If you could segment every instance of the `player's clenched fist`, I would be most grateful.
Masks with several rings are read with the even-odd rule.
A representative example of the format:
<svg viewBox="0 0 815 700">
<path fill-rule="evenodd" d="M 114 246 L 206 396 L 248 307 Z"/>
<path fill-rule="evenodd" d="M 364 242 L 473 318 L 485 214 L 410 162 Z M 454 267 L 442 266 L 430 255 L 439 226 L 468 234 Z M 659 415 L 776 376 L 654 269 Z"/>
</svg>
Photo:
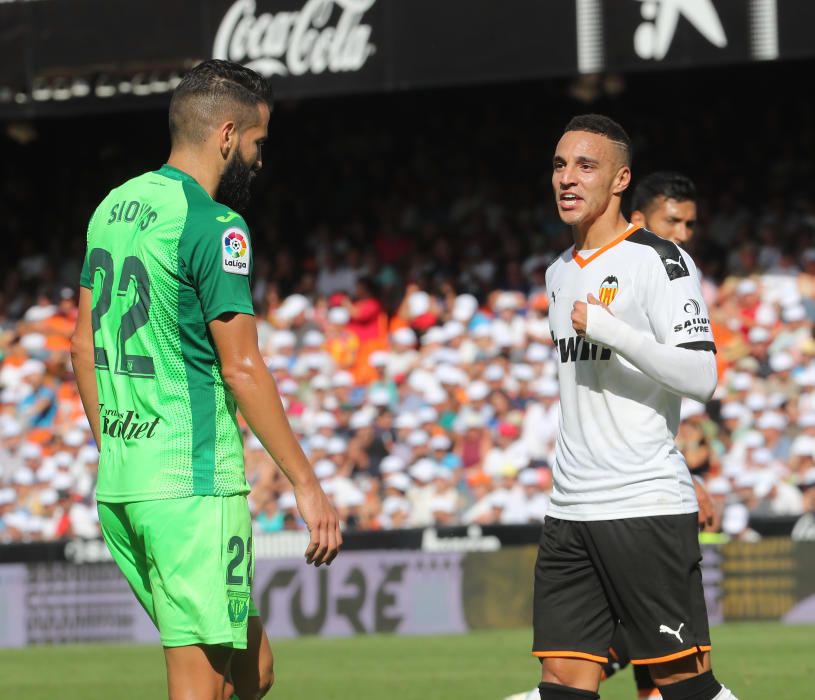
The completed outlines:
<svg viewBox="0 0 815 700">
<path fill-rule="evenodd" d="M 322 564 L 329 565 L 336 557 L 342 546 L 339 516 L 318 483 L 294 491 L 299 511 L 303 518 L 310 533 L 310 541 L 305 554 L 307 562 L 318 567 Z"/>
<path fill-rule="evenodd" d="M 573 307 L 571 315 L 572 326 L 579 336 L 585 336 L 587 328 L 587 303 L 583 301 L 575 301 Z M 587 295 L 588 304 L 601 305 L 608 310 L 608 306 L 595 297 L 591 293 Z"/>
</svg>

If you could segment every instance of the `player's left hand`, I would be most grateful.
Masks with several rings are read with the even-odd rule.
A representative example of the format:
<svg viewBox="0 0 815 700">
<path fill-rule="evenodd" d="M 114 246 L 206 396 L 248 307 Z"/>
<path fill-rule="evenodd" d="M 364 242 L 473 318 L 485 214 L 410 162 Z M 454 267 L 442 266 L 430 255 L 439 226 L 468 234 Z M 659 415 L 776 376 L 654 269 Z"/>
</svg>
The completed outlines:
<svg viewBox="0 0 815 700">
<path fill-rule="evenodd" d="M 575 301 L 573 307 L 571 315 L 571 319 L 573 327 L 579 336 L 585 337 L 587 328 L 587 302 Z M 601 306 L 611 313 L 608 306 L 598 299 L 592 293 L 588 293 L 587 298 L 588 304 L 597 305 Z"/>
<path fill-rule="evenodd" d="M 699 508 L 698 513 L 698 524 L 701 531 L 713 525 L 714 519 L 714 510 L 712 502 L 706 488 L 698 481 L 694 477 L 693 482 L 697 498 Z"/>
<path fill-rule="evenodd" d="M 323 564 L 329 565 L 337 557 L 343 542 L 338 514 L 321 487 L 318 482 L 301 488 L 295 487 L 294 491 L 299 511 L 305 522 L 310 535 L 310 541 L 305 554 L 306 562 L 317 567 Z"/>
</svg>

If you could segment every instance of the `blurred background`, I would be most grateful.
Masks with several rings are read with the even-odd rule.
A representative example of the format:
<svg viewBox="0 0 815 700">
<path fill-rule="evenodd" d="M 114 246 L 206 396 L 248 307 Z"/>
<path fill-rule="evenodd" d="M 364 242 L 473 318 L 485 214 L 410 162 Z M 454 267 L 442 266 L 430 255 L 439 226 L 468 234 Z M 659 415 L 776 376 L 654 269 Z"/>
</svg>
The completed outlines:
<svg viewBox="0 0 815 700">
<path fill-rule="evenodd" d="M 10 611 L 1 644 L 110 639 L 152 641 L 156 637 L 137 609 L 125 622 L 113 613 L 90 620 L 76 612 L 88 601 L 83 576 L 127 610 L 135 608 L 99 537 L 94 492 L 98 456 L 72 380 L 69 348 L 88 217 L 110 189 L 129 177 L 160 167 L 169 152 L 166 112 L 170 93 L 184 71 L 207 57 L 230 58 L 272 76 L 277 98 L 248 220 L 255 257 L 253 289 L 261 349 L 282 393 L 292 425 L 341 515 L 348 548 L 326 578 L 292 563 L 308 541 L 288 484 L 247 428 L 246 453 L 262 613 L 275 636 L 348 635 L 364 632 L 443 633 L 527 625 L 535 544 L 547 508 L 557 423 L 557 354 L 549 334 L 544 271 L 554 256 L 571 245 L 571 232 L 559 222 L 550 186 L 552 150 L 571 115 L 598 111 L 620 121 L 634 142 L 633 185 L 653 170 L 676 170 L 695 181 L 699 219 L 689 249 L 700 270 L 718 351 L 719 387 L 709 405 L 685 401 L 677 443 L 713 499 L 714 523 L 703 531 L 708 608 L 714 621 L 753 619 L 815 623 L 815 93 L 813 89 L 815 3 L 793 0 L 577 0 L 573 2 L 430 0 L 330 0 L 144 1 L 137 4 L 14 0 L 0 3 L 0 217 L 7 245 L 0 270 L 0 607 Z M 327 603 L 321 615 L 299 609 L 301 592 Z M 351 590 L 359 604 L 355 615 L 329 602 Z"/>
</svg>

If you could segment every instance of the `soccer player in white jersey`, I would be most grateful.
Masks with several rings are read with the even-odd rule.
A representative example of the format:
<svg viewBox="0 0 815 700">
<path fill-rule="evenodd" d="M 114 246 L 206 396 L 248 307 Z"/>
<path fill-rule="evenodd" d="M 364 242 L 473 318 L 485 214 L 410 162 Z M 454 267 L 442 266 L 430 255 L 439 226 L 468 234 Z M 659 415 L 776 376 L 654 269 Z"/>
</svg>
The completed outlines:
<svg viewBox="0 0 815 700">
<path fill-rule="evenodd" d="M 694 235 L 697 216 L 697 193 L 693 181 L 678 172 L 659 171 L 650 174 L 638 181 L 633 193 L 631 207 L 631 223 L 679 245 L 685 246 L 690 243 Z M 624 628 L 618 625 L 608 651 L 609 661 L 602 666 L 602 679 L 606 680 L 630 664 L 630 652 Z M 658 699 L 662 696 L 654 685 L 647 666 L 639 665 L 633 667 L 638 698 Z M 699 505 L 698 524 L 701 529 L 713 522 L 713 507 L 703 483 L 694 476 L 694 487 Z M 504 700 L 537 700 L 538 688 L 510 696 Z"/>
<path fill-rule="evenodd" d="M 699 563 L 701 558 L 697 535 L 697 504 L 687 465 L 674 443 L 682 395 L 707 402 L 716 387 L 715 348 L 695 266 L 690 256 L 674 244 L 627 222 L 621 212 L 621 198 L 630 182 L 630 140 L 620 125 L 601 115 L 577 116 L 567 125 L 554 153 L 552 183 L 561 220 L 573 227 L 574 245 L 557 258 L 546 272 L 552 336 L 558 350 L 561 411 L 551 502 L 543 528 L 535 572 L 533 653 L 542 660 L 541 700 L 597 699 L 601 672 L 616 625 L 625 626 L 633 664 L 647 665 L 665 700 L 728 700 L 736 697 L 713 678 L 710 662 L 710 641 Z"/>
</svg>

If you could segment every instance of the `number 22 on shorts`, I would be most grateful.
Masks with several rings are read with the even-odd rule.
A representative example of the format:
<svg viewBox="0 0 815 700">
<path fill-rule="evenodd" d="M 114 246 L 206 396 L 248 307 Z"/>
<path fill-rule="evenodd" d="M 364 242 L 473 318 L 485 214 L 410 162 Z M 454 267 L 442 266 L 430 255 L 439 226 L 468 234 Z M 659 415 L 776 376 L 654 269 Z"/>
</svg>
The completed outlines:
<svg viewBox="0 0 815 700">
<path fill-rule="evenodd" d="M 227 546 L 227 550 L 231 556 L 226 573 L 226 584 L 232 586 L 240 586 L 247 585 L 251 587 L 253 570 L 252 550 L 252 538 L 250 535 L 245 544 L 241 537 L 234 536 L 229 539 Z M 241 574 L 236 572 L 241 566 L 245 558 L 247 559 L 246 568 L 246 574 L 245 578 Z"/>
</svg>

